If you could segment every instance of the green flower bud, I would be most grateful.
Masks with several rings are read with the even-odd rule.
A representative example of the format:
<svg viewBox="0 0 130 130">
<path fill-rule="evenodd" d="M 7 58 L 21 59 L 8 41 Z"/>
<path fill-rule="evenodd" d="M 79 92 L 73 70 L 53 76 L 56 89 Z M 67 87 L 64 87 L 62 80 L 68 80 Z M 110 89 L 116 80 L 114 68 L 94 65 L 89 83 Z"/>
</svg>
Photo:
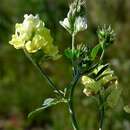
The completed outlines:
<svg viewBox="0 0 130 130">
<path fill-rule="evenodd" d="M 103 27 L 98 29 L 97 34 L 98 34 L 99 42 L 104 50 L 105 48 L 109 47 L 112 43 L 113 45 L 113 43 L 115 39 L 115 34 L 111 27 L 112 26 L 108 26 L 108 28 L 105 24 Z"/>
</svg>

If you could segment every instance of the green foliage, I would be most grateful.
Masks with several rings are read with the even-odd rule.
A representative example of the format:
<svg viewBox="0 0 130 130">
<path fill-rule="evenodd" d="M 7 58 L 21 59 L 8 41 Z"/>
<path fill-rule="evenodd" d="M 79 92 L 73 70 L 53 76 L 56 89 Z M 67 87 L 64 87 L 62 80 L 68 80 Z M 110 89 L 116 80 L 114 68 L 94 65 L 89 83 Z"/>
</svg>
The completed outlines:
<svg viewBox="0 0 130 130">
<path fill-rule="evenodd" d="M 27 13 L 40 14 L 40 17 L 44 20 L 48 27 L 52 30 L 52 34 L 55 39 L 56 43 L 58 44 L 62 52 L 68 46 L 70 45 L 70 39 L 60 27 L 58 23 L 58 19 L 63 19 L 67 8 L 67 1 L 61 0 L 47 1 L 49 0 L 21 0 L 2 0 L 0 6 L 0 45 L 1 49 L 0 54 L 0 65 L 1 63 L 0 72 L 0 109 L 1 119 L 6 117 L 11 114 L 16 112 L 14 111 L 14 107 L 24 115 L 24 119 L 26 119 L 27 113 L 31 111 L 37 107 L 41 103 L 43 99 L 43 94 L 45 98 L 52 94 L 50 90 L 45 82 L 41 80 L 38 72 L 36 75 L 36 71 L 26 59 L 23 54 L 14 50 L 8 45 L 8 41 L 10 40 L 11 34 L 14 30 L 13 27 L 16 22 L 21 22 L 24 14 Z M 129 15 L 130 10 L 129 5 L 129 0 L 121 1 L 116 0 L 102 1 L 92 1 L 88 0 L 87 3 L 87 10 L 90 10 L 87 14 L 88 18 L 89 27 L 87 32 L 80 33 L 78 34 L 76 42 L 79 42 L 83 40 L 83 36 L 85 36 L 85 41 L 91 42 L 95 45 L 94 41 L 97 25 L 106 23 L 107 25 L 111 23 L 112 27 L 116 32 L 117 35 L 116 42 L 107 52 L 104 57 L 105 61 L 111 60 L 112 67 L 116 72 L 119 79 L 120 84 L 123 89 L 122 98 L 125 100 L 121 100 L 117 107 L 114 111 L 107 111 L 106 116 L 105 124 L 106 124 L 105 130 L 123 130 L 128 128 L 123 124 L 127 124 L 130 119 L 130 116 L 125 114 L 122 109 L 124 104 L 128 104 L 130 97 L 130 88 L 128 87 L 130 83 L 129 76 L 130 78 L 130 72 L 129 74 L 130 67 L 129 56 L 130 58 L 129 47 L 130 40 Z M 93 99 L 87 98 L 83 95 L 81 95 L 81 84 L 77 88 L 75 96 L 75 104 L 80 126 L 82 130 L 87 130 L 85 129 L 94 130 L 97 126 L 97 122 L 95 119 L 97 118 L 96 107 L 96 103 Z M 67 130 L 71 128 L 70 124 L 68 120 L 67 112 L 63 109 L 64 105 L 56 108 L 51 108 L 50 110 L 39 115 L 41 117 L 35 119 L 35 123 L 26 124 L 21 128 L 25 129 L 25 125 L 30 126 L 37 124 L 46 129 L 45 127 L 46 126 L 50 126 L 47 129 L 60 129 Z M 70 69 L 69 67 L 67 71 L 64 69 L 70 66 L 65 60 L 60 60 L 58 65 L 51 61 L 51 65 L 45 62 L 43 65 L 46 68 L 47 72 L 55 81 L 60 80 L 59 85 L 65 85 L 71 76 Z M 57 123 L 57 117 L 60 119 L 59 123 Z M 51 75 L 56 74 L 55 78 Z M 81 113 L 88 113 L 86 118 L 86 114 Z M 53 113 L 54 109 L 56 111 Z M 7 128 L 6 130 L 11 130 Z M 61 78 L 64 77 L 64 80 Z M 38 122 L 42 122 L 41 124 Z"/>
<path fill-rule="evenodd" d="M 75 50 L 70 49 L 66 49 L 64 52 L 64 55 L 69 59 L 74 59 L 79 58 L 80 52 L 80 51 L 75 49 Z"/>
<path fill-rule="evenodd" d="M 94 60 L 99 52 L 100 48 L 101 50 L 101 45 L 99 44 L 97 45 L 93 48 L 91 52 L 91 56 L 92 60 Z"/>
<path fill-rule="evenodd" d="M 107 102 L 108 106 L 112 108 L 116 106 L 116 104 L 117 106 L 121 95 L 122 90 L 120 89 L 122 88 L 117 87 L 119 88 L 114 88 L 109 96 L 108 95 Z"/>
</svg>

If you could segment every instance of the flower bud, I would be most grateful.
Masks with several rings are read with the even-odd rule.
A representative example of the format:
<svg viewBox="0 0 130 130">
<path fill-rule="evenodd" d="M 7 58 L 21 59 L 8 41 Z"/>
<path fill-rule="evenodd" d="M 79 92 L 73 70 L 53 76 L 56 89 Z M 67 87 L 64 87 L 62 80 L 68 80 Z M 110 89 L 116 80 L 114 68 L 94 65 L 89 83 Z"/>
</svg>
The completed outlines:
<svg viewBox="0 0 130 130">
<path fill-rule="evenodd" d="M 100 42 L 103 49 L 109 47 L 109 45 L 113 44 L 115 38 L 115 34 L 111 27 L 112 26 L 108 26 L 108 28 L 105 24 L 102 28 L 99 28 L 97 34 L 98 32 L 99 44 Z"/>
</svg>

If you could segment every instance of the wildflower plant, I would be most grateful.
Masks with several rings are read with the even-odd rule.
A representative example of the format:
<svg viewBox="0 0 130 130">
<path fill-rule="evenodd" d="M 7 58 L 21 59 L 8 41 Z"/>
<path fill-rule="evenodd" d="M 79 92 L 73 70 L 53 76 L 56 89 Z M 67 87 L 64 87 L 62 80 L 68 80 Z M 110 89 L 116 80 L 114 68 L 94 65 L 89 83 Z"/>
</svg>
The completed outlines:
<svg viewBox="0 0 130 130">
<path fill-rule="evenodd" d="M 85 43 L 81 43 L 78 45 L 75 44 L 75 40 L 76 36 L 79 32 L 87 30 L 88 25 L 87 23 L 87 19 L 85 15 L 85 11 L 83 5 L 85 1 L 79 0 L 74 0 L 70 5 L 68 14 L 64 20 L 59 22 L 67 32 L 71 35 L 72 39 L 71 47 L 64 50 L 64 56 L 68 59 L 72 66 L 72 78 L 68 84 L 64 88 L 62 91 L 50 78 L 46 73 L 44 69 L 40 66 L 40 62 L 43 61 L 42 58 L 49 58 L 56 61 L 58 58 L 62 58 L 59 52 L 58 47 L 53 44 L 53 39 L 51 35 L 50 30 L 46 27 L 44 22 L 40 19 L 38 15 L 35 16 L 31 15 L 25 15 L 23 23 L 17 23 L 15 27 L 15 33 L 12 37 L 12 39 L 9 43 L 15 47 L 13 48 L 19 49 L 23 49 L 26 55 L 38 70 L 41 74 L 48 82 L 56 94 L 56 98 L 49 98 L 45 100 L 41 107 L 30 113 L 29 116 L 30 117 L 40 111 L 60 103 L 64 103 L 68 106 L 68 110 L 70 114 L 72 125 L 74 130 L 80 130 L 75 113 L 74 104 L 73 106 L 74 95 L 75 89 L 79 81 L 84 86 L 83 93 L 88 97 L 96 97 L 99 104 L 99 115 L 100 119 L 99 124 L 99 130 L 103 130 L 103 125 L 105 110 L 109 108 L 113 108 L 117 103 L 121 93 L 121 89 L 118 84 L 118 79 L 114 72 L 110 67 L 109 63 L 104 63 L 103 59 L 105 51 L 108 47 L 114 43 L 115 35 L 113 29 L 109 26 L 104 25 L 103 27 L 99 27 L 97 31 L 98 43 L 94 47 L 89 45 Z"/>
</svg>

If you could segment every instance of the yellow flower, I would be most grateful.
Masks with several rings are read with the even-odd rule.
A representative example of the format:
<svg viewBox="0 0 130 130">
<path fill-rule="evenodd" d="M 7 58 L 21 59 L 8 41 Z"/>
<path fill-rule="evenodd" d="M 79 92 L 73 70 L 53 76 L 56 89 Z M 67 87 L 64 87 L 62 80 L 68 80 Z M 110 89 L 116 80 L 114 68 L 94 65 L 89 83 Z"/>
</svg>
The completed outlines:
<svg viewBox="0 0 130 130">
<path fill-rule="evenodd" d="M 9 43 L 15 47 L 17 49 L 23 48 L 24 44 L 24 41 L 16 35 L 12 35 L 12 39 Z"/>
<path fill-rule="evenodd" d="M 43 39 L 40 35 L 36 34 L 32 39 L 32 41 L 28 41 L 25 45 L 26 49 L 29 53 L 34 53 L 41 49 L 42 48 L 44 44 L 43 45 L 44 37 Z M 45 42 L 44 41 L 44 43 L 45 43 Z"/>
<path fill-rule="evenodd" d="M 12 35 L 12 39 L 9 43 L 15 47 L 13 48 L 20 49 L 26 49 L 28 53 L 35 53 L 39 50 L 43 50 L 43 53 L 49 56 L 53 57 L 53 59 L 57 59 L 58 56 L 59 58 L 58 52 L 59 52 L 57 47 L 53 45 L 53 39 L 50 33 L 50 30 L 46 28 L 44 22 L 40 20 L 38 15 L 34 16 L 32 14 L 30 15 L 25 14 L 23 23 L 18 24 L 18 23 L 16 24 L 15 29 L 15 34 Z"/>
<path fill-rule="evenodd" d="M 102 87 L 106 88 L 111 85 L 114 84 L 117 88 L 117 77 L 115 76 L 113 71 L 109 68 L 108 68 L 102 72 L 98 77 L 98 80 L 93 79 L 87 76 L 82 76 L 82 81 L 81 81 L 85 88 L 84 88 L 83 92 L 88 96 L 94 95 L 98 93 L 101 89 Z M 101 65 L 99 66 L 95 69 L 94 68 L 93 74 L 97 75 L 100 70 L 105 66 Z"/>
<path fill-rule="evenodd" d="M 95 95 L 100 89 L 101 85 L 100 82 L 97 82 L 93 79 L 87 76 L 82 76 L 82 83 L 85 87 L 83 91 L 86 95 L 87 96 Z"/>
</svg>

